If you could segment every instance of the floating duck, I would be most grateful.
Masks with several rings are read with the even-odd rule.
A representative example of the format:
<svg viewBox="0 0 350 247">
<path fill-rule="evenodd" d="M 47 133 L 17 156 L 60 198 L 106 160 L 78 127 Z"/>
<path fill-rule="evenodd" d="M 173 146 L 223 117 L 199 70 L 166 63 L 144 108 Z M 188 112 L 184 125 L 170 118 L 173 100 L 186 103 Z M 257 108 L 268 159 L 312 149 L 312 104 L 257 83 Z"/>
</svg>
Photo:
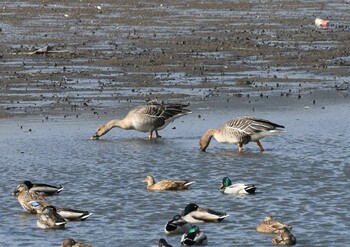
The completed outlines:
<svg viewBox="0 0 350 247">
<path fill-rule="evenodd" d="M 280 230 L 279 230 L 277 234 L 273 237 L 272 242 L 272 244 L 277 245 L 281 245 L 286 246 L 295 245 L 296 243 L 296 239 L 294 235 L 290 233 L 289 229 L 288 228 L 284 228 Z"/>
<path fill-rule="evenodd" d="M 36 214 L 41 213 L 45 206 L 50 206 L 50 204 L 46 199 L 45 197 L 35 192 L 30 192 L 28 187 L 26 184 L 22 183 L 16 186 L 16 188 L 12 194 L 13 195 L 15 196 L 22 207 L 23 209 L 32 214 Z"/>
<path fill-rule="evenodd" d="M 57 194 L 61 192 L 64 188 L 60 185 L 59 187 L 47 184 L 39 183 L 32 183 L 31 181 L 27 180 L 23 182 L 28 187 L 30 192 L 35 192 L 42 195 L 47 196 Z"/>
<path fill-rule="evenodd" d="M 55 207 L 53 206 L 45 206 L 41 214 L 38 215 L 37 225 L 39 228 L 46 229 L 60 229 L 64 228 L 66 223 L 67 223 L 66 220 L 61 217 L 57 212 Z"/>
<path fill-rule="evenodd" d="M 162 238 L 159 240 L 158 247 L 172 247 L 172 245 L 168 244 L 166 240 Z"/>
<path fill-rule="evenodd" d="M 254 194 L 256 189 L 256 187 L 255 186 L 251 184 L 247 184 L 241 183 L 232 184 L 231 180 L 227 177 L 224 177 L 221 184 L 220 189 L 223 189 L 223 192 L 227 194 L 234 194 L 241 195 Z"/>
<path fill-rule="evenodd" d="M 225 218 L 229 216 L 225 213 L 215 211 L 210 209 L 202 208 L 198 207 L 198 205 L 193 203 L 189 203 L 185 208 L 181 215 L 181 218 L 186 221 L 190 223 L 194 223 L 213 222 L 220 222 Z"/>
<path fill-rule="evenodd" d="M 65 239 L 63 243 L 60 247 L 92 247 L 92 245 L 81 242 L 77 242 L 73 239 L 72 238 L 69 238 Z"/>
<path fill-rule="evenodd" d="M 277 233 L 282 229 L 286 229 L 291 230 L 292 228 L 292 226 L 284 224 L 276 220 L 274 220 L 272 216 L 266 216 L 262 223 L 258 225 L 256 229 L 258 231 L 256 232 L 267 233 Z"/>
<path fill-rule="evenodd" d="M 201 231 L 200 230 L 198 226 L 193 226 L 186 232 L 188 233 L 183 234 L 181 238 L 181 245 L 187 246 L 196 245 L 207 245 L 208 241 L 206 234 Z"/>
<path fill-rule="evenodd" d="M 85 220 L 90 216 L 93 214 L 89 212 L 88 211 L 71 209 L 69 208 L 57 208 L 57 213 L 66 220 L 69 221 Z"/>
<path fill-rule="evenodd" d="M 274 123 L 273 123 L 268 120 L 249 117 L 244 116 L 236 118 L 225 123 L 221 129 L 212 128 L 206 131 L 204 135 L 200 139 L 199 144 L 200 146 L 200 150 L 205 151 L 209 145 L 212 137 L 214 137 L 217 141 L 221 143 L 238 144 L 239 148 L 239 152 L 243 152 L 243 145 L 247 144 L 250 142 L 256 142 L 262 153 L 264 150 L 260 141 L 259 140 L 264 137 L 279 134 L 283 132 L 280 128 L 284 128 L 284 126 Z"/>
<path fill-rule="evenodd" d="M 145 180 L 143 181 L 147 183 L 147 190 L 155 190 L 159 191 L 166 190 L 185 190 L 189 188 L 194 182 L 193 181 L 181 180 L 164 180 L 157 182 L 156 183 L 153 176 L 147 176 Z"/>
<path fill-rule="evenodd" d="M 168 221 L 165 226 L 164 229 L 165 233 L 168 234 L 183 234 L 187 232 L 192 225 L 186 221 L 182 219 L 180 215 L 175 215 L 172 220 Z"/>
<path fill-rule="evenodd" d="M 159 104 L 154 102 L 147 104 L 138 106 L 129 111 L 129 113 L 122 119 L 115 119 L 111 120 L 104 124 L 99 127 L 96 132 L 90 139 L 97 139 L 115 127 L 121 128 L 127 130 L 136 130 L 142 132 L 149 132 L 148 138 L 152 140 L 153 132 L 154 130 L 157 138 L 161 137 L 157 131 L 160 130 L 166 127 L 166 126 L 177 118 L 191 113 L 191 110 L 185 108 L 189 105 L 177 104 Z"/>
</svg>

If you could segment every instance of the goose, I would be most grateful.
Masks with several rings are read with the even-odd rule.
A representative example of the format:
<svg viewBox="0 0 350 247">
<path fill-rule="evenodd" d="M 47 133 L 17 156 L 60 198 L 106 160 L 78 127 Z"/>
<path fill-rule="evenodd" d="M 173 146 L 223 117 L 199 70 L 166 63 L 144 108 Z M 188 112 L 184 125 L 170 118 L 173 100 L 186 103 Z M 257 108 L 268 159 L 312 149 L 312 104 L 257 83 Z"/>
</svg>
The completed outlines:
<svg viewBox="0 0 350 247">
<path fill-rule="evenodd" d="M 184 234 L 182 235 L 181 240 L 181 245 L 187 246 L 196 245 L 207 245 L 208 241 L 206 234 L 204 232 L 200 231 L 199 227 L 194 225 Z"/>
<path fill-rule="evenodd" d="M 64 228 L 66 223 L 67 223 L 66 220 L 61 217 L 57 212 L 55 207 L 53 206 L 45 206 L 41 214 L 38 215 L 37 225 L 39 228 L 46 229 L 60 229 Z"/>
<path fill-rule="evenodd" d="M 172 245 L 168 244 L 166 240 L 163 238 L 161 238 L 158 243 L 158 247 L 172 247 Z"/>
<path fill-rule="evenodd" d="M 85 220 L 93 214 L 88 211 L 66 208 L 57 208 L 57 213 L 63 218 L 68 221 L 69 221 Z"/>
<path fill-rule="evenodd" d="M 30 192 L 35 192 L 42 195 L 47 196 L 48 196 L 60 193 L 60 192 L 65 188 L 60 185 L 60 187 L 47 184 L 41 183 L 32 183 L 31 181 L 27 180 L 22 183 L 28 186 Z"/>
<path fill-rule="evenodd" d="M 283 228 L 274 236 L 272 240 L 272 244 L 277 245 L 288 246 L 297 244 L 296 243 L 296 237 L 292 234 L 290 232 L 288 228 Z"/>
<path fill-rule="evenodd" d="M 206 131 L 204 135 L 200 138 L 199 145 L 201 151 L 205 151 L 210 143 L 212 137 L 214 137 L 217 141 L 221 143 L 238 144 L 240 153 L 244 152 L 243 151 L 243 145 L 247 144 L 250 142 L 256 142 L 262 153 L 265 150 L 259 140 L 267 136 L 279 134 L 284 131 L 279 128 L 284 128 L 284 126 L 274 123 L 268 120 L 251 117 L 243 116 L 231 120 L 225 123 L 221 129 L 212 128 Z"/>
<path fill-rule="evenodd" d="M 225 218 L 229 216 L 228 214 L 220 212 L 215 211 L 210 209 L 197 207 L 199 206 L 198 205 L 194 203 L 189 203 L 185 208 L 181 215 L 181 218 L 186 221 L 190 223 L 197 224 L 195 223 L 214 222 L 220 222 Z"/>
<path fill-rule="evenodd" d="M 264 218 L 263 222 L 258 225 L 256 229 L 257 232 L 266 233 L 277 233 L 282 229 L 286 229 L 291 230 L 292 228 L 292 226 L 284 224 L 272 218 L 274 217 L 269 215 Z"/>
<path fill-rule="evenodd" d="M 85 243 L 81 242 L 77 242 L 73 239 L 72 238 L 68 238 L 66 239 L 65 239 L 63 243 L 60 247 L 92 247 L 92 245 Z"/>
<path fill-rule="evenodd" d="M 123 119 L 114 119 L 107 122 L 98 127 L 97 131 L 95 133 L 90 139 L 95 140 L 104 135 L 113 128 L 116 127 L 121 128 L 127 130 L 136 130 L 142 132 L 149 132 L 148 138 L 152 139 L 153 135 L 153 131 L 155 131 L 156 137 L 161 137 L 157 131 L 160 130 L 166 127 L 166 126 L 177 118 L 191 113 L 190 109 L 185 109 L 190 105 L 178 104 L 161 104 L 153 102 L 146 104 L 137 106 L 131 110 L 129 112 Z"/>
<path fill-rule="evenodd" d="M 18 202 L 19 202 L 23 209 L 32 214 L 36 214 L 41 213 L 45 206 L 50 206 L 50 204 L 43 195 L 41 195 L 35 192 L 30 192 L 28 187 L 26 184 L 22 183 L 16 186 L 16 188 L 12 194 L 13 196 L 17 197 Z"/>
<path fill-rule="evenodd" d="M 220 189 L 223 189 L 223 192 L 226 194 L 234 194 L 241 195 L 254 194 L 256 189 L 256 187 L 255 186 L 251 184 L 247 184 L 241 183 L 232 184 L 231 180 L 227 177 L 224 177 L 221 184 Z"/>
<path fill-rule="evenodd" d="M 164 232 L 169 235 L 170 234 L 183 234 L 187 232 L 192 225 L 186 221 L 182 219 L 180 215 L 175 215 L 172 220 L 168 221 L 165 226 L 164 228 Z"/>
<path fill-rule="evenodd" d="M 164 180 L 157 182 L 156 183 L 153 176 L 147 176 L 145 180 L 143 181 L 147 183 L 147 190 L 155 190 L 159 191 L 168 190 L 185 190 L 189 188 L 194 182 L 193 181 L 181 180 Z"/>
</svg>

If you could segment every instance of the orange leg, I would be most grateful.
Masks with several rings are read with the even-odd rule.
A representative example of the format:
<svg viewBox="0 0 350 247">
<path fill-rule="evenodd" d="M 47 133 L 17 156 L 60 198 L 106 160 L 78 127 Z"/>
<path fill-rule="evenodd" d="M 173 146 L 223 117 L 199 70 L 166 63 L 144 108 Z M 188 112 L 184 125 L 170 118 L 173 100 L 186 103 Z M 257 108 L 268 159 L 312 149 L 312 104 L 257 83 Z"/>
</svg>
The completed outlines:
<svg viewBox="0 0 350 247">
<path fill-rule="evenodd" d="M 257 143 L 258 147 L 259 147 L 261 152 L 265 151 L 264 150 L 264 147 L 263 149 L 262 145 L 258 139 Z"/>
<path fill-rule="evenodd" d="M 242 153 L 243 151 L 243 145 L 241 143 L 239 146 L 239 153 Z"/>
<path fill-rule="evenodd" d="M 149 131 L 148 139 L 150 139 L 151 141 L 153 132 L 152 130 L 150 133 Z"/>
<path fill-rule="evenodd" d="M 155 130 L 156 136 L 157 138 L 161 138 L 161 137 L 158 132 L 159 131 Z"/>
</svg>

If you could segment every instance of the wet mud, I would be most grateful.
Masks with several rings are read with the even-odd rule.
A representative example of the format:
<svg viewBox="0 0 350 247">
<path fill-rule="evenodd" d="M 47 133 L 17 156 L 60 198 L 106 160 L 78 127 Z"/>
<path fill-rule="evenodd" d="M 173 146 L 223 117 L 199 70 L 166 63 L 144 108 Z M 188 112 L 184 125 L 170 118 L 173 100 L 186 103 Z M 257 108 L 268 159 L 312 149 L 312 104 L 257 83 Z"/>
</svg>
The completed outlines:
<svg viewBox="0 0 350 247">
<path fill-rule="evenodd" d="M 1 117 L 23 114 L 62 115 L 75 115 L 108 111 L 131 101 L 159 100 L 192 102 L 206 100 L 218 96 L 223 100 L 247 95 L 256 96 L 275 94 L 283 96 L 301 97 L 303 93 L 322 88 L 331 88 L 341 83 L 350 81 L 348 67 L 350 63 L 350 33 L 346 21 L 350 19 L 350 1 L 196 1 L 113 1 L 78 1 L 25 0 L 21 1 L 2 1 L 0 12 L 1 20 L 0 73 L 0 101 Z M 327 28 L 316 27 L 313 22 L 317 17 L 330 20 L 331 25 Z M 35 51 L 48 47 L 43 53 Z"/>
</svg>

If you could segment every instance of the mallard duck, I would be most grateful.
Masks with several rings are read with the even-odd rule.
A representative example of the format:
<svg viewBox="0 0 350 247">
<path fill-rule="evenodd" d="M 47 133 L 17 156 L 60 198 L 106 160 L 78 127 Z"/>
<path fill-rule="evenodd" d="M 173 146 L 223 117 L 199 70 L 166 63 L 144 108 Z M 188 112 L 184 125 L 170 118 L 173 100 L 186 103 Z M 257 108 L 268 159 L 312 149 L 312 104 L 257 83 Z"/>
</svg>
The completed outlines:
<svg viewBox="0 0 350 247">
<path fill-rule="evenodd" d="M 64 228 L 66 223 L 67 223 L 66 220 L 61 217 L 57 212 L 55 207 L 53 206 L 45 206 L 41 214 L 38 215 L 37 225 L 39 228 L 48 229 L 60 229 Z"/>
<path fill-rule="evenodd" d="M 168 244 L 166 240 L 162 238 L 159 240 L 158 247 L 172 247 L 172 245 Z"/>
<path fill-rule="evenodd" d="M 69 208 L 57 208 L 57 213 L 66 220 L 70 221 L 85 220 L 90 216 L 93 214 L 89 212 L 88 211 L 71 209 Z"/>
<path fill-rule="evenodd" d="M 286 229 L 291 230 L 292 228 L 292 226 L 284 224 L 276 220 L 274 220 L 272 216 L 266 216 L 262 223 L 259 224 L 256 229 L 258 231 L 256 232 L 267 233 L 277 233 L 282 229 Z"/>
<path fill-rule="evenodd" d="M 157 182 L 156 183 L 153 176 L 147 176 L 145 180 L 143 181 L 147 183 L 147 190 L 155 190 L 159 191 L 164 190 L 185 190 L 189 188 L 194 182 L 193 181 L 181 180 L 164 180 Z"/>
<path fill-rule="evenodd" d="M 272 242 L 272 244 L 277 245 L 281 245 L 286 246 L 295 245 L 296 243 L 296 239 L 294 235 L 290 233 L 289 229 L 288 228 L 284 228 L 280 230 L 279 230 L 277 234 L 273 237 Z"/>
<path fill-rule="evenodd" d="M 172 220 L 168 221 L 165 226 L 164 229 L 165 233 L 168 234 L 182 234 L 187 232 L 192 225 L 186 221 L 182 219 L 180 215 L 175 215 Z"/>
<path fill-rule="evenodd" d="M 198 226 L 193 226 L 186 232 L 188 233 L 183 234 L 181 238 L 181 245 L 187 246 L 196 245 L 207 245 L 208 241 L 206 234 L 201 231 L 200 230 Z"/>
<path fill-rule="evenodd" d="M 18 201 L 23 208 L 23 209 L 32 214 L 34 214 L 41 213 L 45 206 L 50 206 L 50 204 L 46 199 L 45 197 L 35 192 L 30 192 L 28 187 L 26 184 L 22 183 L 16 186 L 16 188 L 12 194 L 12 195 L 16 196 Z"/>
<path fill-rule="evenodd" d="M 232 184 L 231 180 L 227 177 L 224 177 L 221 184 L 220 189 L 223 189 L 223 192 L 227 194 L 236 194 L 240 195 L 249 194 L 254 194 L 256 189 L 256 188 L 254 185 L 250 184 L 246 184 L 240 183 Z"/>
<path fill-rule="evenodd" d="M 31 181 L 27 180 L 23 182 L 28 187 L 30 192 L 35 192 L 42 195 L 47 196 L 57 194 L 61 192 L 64 188 L 60 185 L 59 187 L 47 184 L 39 183 L 32 183 Z"/>
<path fill-rule="evenodd" d="M 166 127 L 170 123 L 176 119 L 184 115 L 192 113 L 189 109 L 185 109 L 189 105 L 177 104 L 168 104 L 148 103 L 150 104 L 141 105 L 134 108 L 122 119 L 115 119 L 111 120 L 104 124 L 99 127 L 96 132 L 90 139 L 97 139 L 115 127 L 121 128 L 127 130 L 136 130 L 142 132 L 149 132 L 148 138 L 151 139 L 154 130 L 157 138 L 161 137 L 157 131 Z"/>
<path fill-rule="evenodd" d="M 198 207 L 198 205 L 193 203 L 189 203 L 185 208 L 181 215 L 181 218 L 186 221 L 190 223 L 194 223 L 213 222 L 220 222 L 225 218 L 229 216 L 228 214 L 220 212 L 215 211 L 210 209 L 202 208 Z"/>
<path fill-rule="evenodd" d="M 221 129 L 212 128 L 206 131 L 204 135 L 201 137 L 199 142 L 200 150 L 205 151 L 208 146 L 213 136 L 217 141 L 221 143 L 238 144 L 239 148 L 239 152 L 243 152 L 243 145 L 247 144 L 250 142 L 256 142 L 262 152 L 265 150 L 259 140 L 264 137 L 278 134 L 283 132 L 280 128 L 284 128 L 284 126 L 274 123 L 267 120 L 244 116 L 236 118 L 225 123 Z"/>
<path fill-rule="evenodd" d="M 60 247 L 92 247 L 92 245 L 85 243 L 81 242 L 77 242 L 73 239 L 72 238 L 68 238 L 66 239 L 65 239 L 63 243 Z"/>
</svg>

